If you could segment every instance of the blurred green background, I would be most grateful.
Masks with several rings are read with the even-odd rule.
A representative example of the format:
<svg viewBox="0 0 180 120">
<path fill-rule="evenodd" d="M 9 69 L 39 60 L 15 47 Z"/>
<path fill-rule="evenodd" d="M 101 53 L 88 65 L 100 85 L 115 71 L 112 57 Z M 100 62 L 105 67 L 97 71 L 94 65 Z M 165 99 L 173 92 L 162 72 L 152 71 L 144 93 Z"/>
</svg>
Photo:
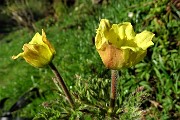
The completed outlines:
<svg viewBox="0 0 180 120">
<path fill-rule="evenodd" d="M 89 120 L 93 119 L 108 119 L 107 113 L 107 109 L 109 105 L 110 77 L 110 70 L 105 68 L 94 46 L 94 39 L 99 22 L 103 18 L 109 19 L 113 23 L 118 23 L 127 21 L 132 23 L 136 34 L 146 29 L 156 34 L 153 40 L 154 46 L 148 49 L 147 55 L 145 59 L 132 68 L 121 70 L 118 85 L 118 95 L 116 109 L 116 114 L 112 117 L 115 119 L 139 119 L 162 120 L 171 119 L 175 120 L 180 118 L 180 62 L 180 51 L 179 47 L 180 43 L 180 0 L 86 0 L 88 1 L 81 0 L 2 0 L 0 6 L 0 88 L 0 116 L 4 116 L 4 114 L 12 108 L 13 104 L 19 101 L 23 102 L 18 98 L 26 98 L 29 103 L 22 103 L 26 106 L 16 105 L 12 114 L 13 117 L 25 117 L 37 119 L 85 119 Z M 57 52 L 53 62 L 57 67 L 65 81 L 68 87 L 72 93 L 78 107 L 73 113 L 62 92 L 57 90 L 52 80 L 53 75 L 51 71 L 48 67 L 39 69 L 33 67 L 26 63 L 22 58 L 15 61 L 10 58 L 22 51 L 22 46 L 30 41 L 36 32 L 41 33 L 42 28 L 45 31 L 48 39 L 54 46 Z M 29 93 L 25 96 L 21 96 L 34 88 L 36 88 L 38 94 Z"/>
</svg>

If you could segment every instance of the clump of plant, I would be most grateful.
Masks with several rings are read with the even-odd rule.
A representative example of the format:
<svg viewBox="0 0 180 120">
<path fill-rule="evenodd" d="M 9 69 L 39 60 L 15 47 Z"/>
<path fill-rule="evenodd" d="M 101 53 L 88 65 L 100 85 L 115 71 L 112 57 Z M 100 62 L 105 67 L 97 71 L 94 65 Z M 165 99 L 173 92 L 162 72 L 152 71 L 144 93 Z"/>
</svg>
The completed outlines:
<svg viewBox="0 0 180 120">
<path fill-rule="evenodd" d="M 147 52 L 147 48 L 154 44 L 152 41 L 154 34 L 146 30 L 140 33 L 136 34 L 133 29 L 133 27 L 130 22 L 125 22 L 117 24 L 112 24 L 106 19 L 102 19 L 96 32 L 95 43 L 96 48 L 104 64 L 107 68 L 111 70 L 111 82 L 107 81 L 102 83 L 103 79 L 91 78 L 92 80 L 88 80 L 91 85 L 89 86 L 78 78 L 75 86 L 77 91 L 71 93 L 65 83 L 63 79 L 55 66 L 52 62 L 56 52 L 54 48 L 47 38 L 43 29 L 42 34 L 36 33 L 32 40 L 28 44 L 24 44 L 23 48 L 23 52 L 11 58 L 16 59 L 22 56 L 27 63 L 37 68 L 41 68 L 46 66 L 50 67 L 55 76 L 52 79 L 58 89 L 60 93 L 60 98 L 53 102 L 53 105 L 44 104 L 44 107 L 48 106 L 46 111 L 37 115 L 34 119 L 44 118 L 47 119 L 51 118 L 52 119 L 69 118 L 73 119 L 82 118 L 99 118 L 97 119 L 112 118 L 116 119 L 125 118 L 133 118 L 140 119 L 141 115 L 141 111 L 139 107 L 141 101 L 141 97 L 146 95 L 142 92 L 138 92 L 134 93 L 127 99 L 128 103 L 124 102 L 123 106 L 116 105 L 117 97 L 117 89 L 119 78 L 119 72 L 118 70 L 131 67 L 135 65 L 139 62 L 145 57 Z M 110 96 L 110 100 L 106 100 L 108 96 Z M 109 87 L 109 83 L 111 83 L 111 87 Z M 68 106 L 67 101 L 69 104 Z"/>
</svg>

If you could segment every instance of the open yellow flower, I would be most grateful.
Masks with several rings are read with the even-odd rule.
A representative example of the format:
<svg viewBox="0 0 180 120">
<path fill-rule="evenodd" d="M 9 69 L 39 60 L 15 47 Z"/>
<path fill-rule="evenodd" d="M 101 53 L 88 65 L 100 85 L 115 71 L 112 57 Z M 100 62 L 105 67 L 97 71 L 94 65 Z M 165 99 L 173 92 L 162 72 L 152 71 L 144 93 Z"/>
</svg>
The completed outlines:
<svg viewBox="0 0 180 120">
<path fill-rule="evenodd" d="M 38 68 L 43 67 L 49 64 L 52 60 L 54 56 L 55 52 L 55 50 L 48 40 L 47 40 L 45 32 L 42 29 L 42 36 L 38 33 L 36 33 L 34 37 L 32 39 L 28 44 L 24 44 L 23 48 L 22 48 L 24 52 L 20 53 L 16 56 L 11 57 L 14 59 L 20 58 L 18 57 L 23 57 L 26 61 L 27 62 L 33 66 Z"/>
<path fill-rule="evenodd" d="M 146 54 L 148 46 L 154 45 L 152 41 L 152 39 L 154 36 L 155 35 L 151 32 L 147 31 L 146 30 L 138 34 L 135 33 L 133 29 L 133 27 L 130 22 L 125 22 L 118 24 L 110 24 L 110 23 L 107 19 L 102 19 L 100 22 L 98 30 L 97 28 L 97 33 L 95 39 L 95 45 L 98 52 L 103 62 L 107 68 L 113 69 L 117 70 L 115 69 L 127 68 L 132 66 L 136 64 L 144 58 Z"/>
</svg>

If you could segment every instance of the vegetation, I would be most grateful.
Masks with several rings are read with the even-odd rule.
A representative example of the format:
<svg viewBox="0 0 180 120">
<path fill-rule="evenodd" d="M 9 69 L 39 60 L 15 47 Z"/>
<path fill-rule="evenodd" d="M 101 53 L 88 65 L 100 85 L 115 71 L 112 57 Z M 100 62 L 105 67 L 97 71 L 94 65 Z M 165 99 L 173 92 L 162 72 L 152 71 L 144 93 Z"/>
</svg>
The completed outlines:
<svg viewBox="0 0 180 120">
<path fill-rule="evenodd" d="M 66 3 L 62 2 L 52 3 L 46 1 L 47 10 L 44 8 L 43 1 L 37 3 L 33 0 L 28 1 L 32 1 L 25 5 L 33 6 L 35 11 L 31 11 L 34 17 L 33 21 L 29 25 L 18 24 L 21 26 L 14 26 L 17 24 L 12 24 L 11 28 L 4 28 L 8 34 L 0 35 L 0 79 L 0 116 L 7 115 L 7 111 L 12 111 L 12 117 L 26 117 L 37 120 L 42 119 L 49 119 L 53 120 L 60 119 L 108 119 L 112 117 L 115 119 L 153 119 L 157 120 L 176 119 L 180 118 L 180 76 L 179 72 L 180 66 L 180 51 L 179 47 L 180 43 L 180 9 L 178 0 L 163 0 L 159 1 L 149 0 L 129 0 L 123 1 L 117 0 L 107 1 L 97 4 L 90 1 L 77 0 L 75 3 Z M 126 21 L 131 22 L 134 28 L 136 33 L 140 32 L 145 29 L 155 33 L 155 37 L 152 41 L 156 44 L 149 49 L 144 60 L 135 66 L 129 69 L 123 69 L 119 71 L 120 77 L 118 81 L 118 95 L 114 113 L 111 117 L 107 113 L 109 104 L 110 78 L 110 70 L 105 68 L 94 46 L 94 38 L 99 22 L 103 18 L 109 19 L 113 23 L 118 23 Z M 49 67 L 38 69 L 31 66 L 21 59 L 14 61 L 10 57 L 20 52 L 24 43 L 28 43 L 37 31 L 41 33 L 41 29 L 45 30 L 48 39 L 54 46 L 57 52 L 53 61 L 60 72 L 72 94 L 76 104 L 76 109 L 72 110 L 65 97 L 61 89 L 57 89 L 52 80 L 53 75 Z M 5 19 L 10 11 L 4 6 L 0 6 L 5 10 L 1 15 L 6 15 Z M 45 15 L 49 9 L 49 4 L 53 8 L 54 6 L 54 11 Z M 23 105 L 15 103 L 18 101 L 25 101 Z M 20 3 L 17 8 L 21 8 Z"/>
</svg>

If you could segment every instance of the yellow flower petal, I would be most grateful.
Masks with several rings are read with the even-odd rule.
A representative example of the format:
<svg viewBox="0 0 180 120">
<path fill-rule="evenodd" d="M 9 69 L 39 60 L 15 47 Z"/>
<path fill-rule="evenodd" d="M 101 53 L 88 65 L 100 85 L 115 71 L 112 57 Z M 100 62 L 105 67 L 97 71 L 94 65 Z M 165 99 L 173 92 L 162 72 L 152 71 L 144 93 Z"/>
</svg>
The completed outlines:
<svg viewBox="0 0 180 120">
<path fill-rule="evenodd" d="M 135 36 L 135 42 L 137 43 L 138 47 L 143 48 L 141 49 L 145 50 L 150 46 L 155 44 L 152 42 L 152 38 L 153 38 L 155 34 L 154 34 L 150 32 L 145 30 L 146 31 L 144 31 L 140 33 Z"/>
<path fill-rule="evenodd" d="M 110 27 L 110 24 L 108 20 L 104 19 L 103 18 L 100 22 L 99 28 L 97 30 L 97 34 L 95 38 L 95 44 L 97 49 L 103 49 L 108 43 L 108 41 L 106 37 L 105 36 L 105 35 L 108 31 Z"/>
<path fill-rule="evenodd" d="M 125 46 L 123 46 L 120 48 L 124 50 L 129 49 L 135 52 L 139 50 L 137 47 Z"/>
<path fill-rule="evenodd" d="M 112 24 L 112 28 L 109 30 L 110 31 L 106 33 L 106 37 L 108 41 L 108 43 L 112 44 L 117 47 L 120 47 L 123 43 L 123 42 L 120 38 L 118 34 L 119 33 L 118 29 L 118 25 L 114 24 L 113 26 Z"/>
<path fill-rule="evenodd" d="M 42 40 L 42 36 L 38 33 L 37 32 L 29 43 L 30 44 L 38 44 L 43 45 L 44 44 Z"/>
<path fill-rule="evenodd" d="M 52 56 L 53 57 L 51 52 L 49 51 L 51 50 L 47 50 L 46 47 L 45 47 L 41 45 L 34 45 L 26 44 L 23 46 L 24 52 L 23 58 L 30 64 L 35 67 L 42 67 L 48 64 L 50 64 L 48 63 L 52 60 Z"/>
<path fill-rule="evenodd" d="M 133 29 L 133 26 L 130 24 L 132 23 L 126 22 L 123 23 L 127 25 L 125 31 L 126 36 L 127 40 L 131 40 L 134 39 L 135 35 L 135 33 Z"/>
<path fill-rule="evenodd" d="M 47 41 L 46 35 L 43 29 L 42 30 L 42 39 L 45 44 L 48 45 L 49 48 L 54 55 L 56 52 L 54 48 L 48 40 Z"/>
<path fill-rule="evenodd" d="M 126 38 L 125 31 L 125 27 L 127 26 L 123 25 L 120 24 L 118 27 L 119 29 L 119 36 L 121 40 L 124 40 Z"/>
<path fill-rule="evenodd" d="M 12 59 L 16 59 L 23 56 L 24 53 L 19 53 L 18 55 L 14 56 L 12 56 Z"/>
</svg>

